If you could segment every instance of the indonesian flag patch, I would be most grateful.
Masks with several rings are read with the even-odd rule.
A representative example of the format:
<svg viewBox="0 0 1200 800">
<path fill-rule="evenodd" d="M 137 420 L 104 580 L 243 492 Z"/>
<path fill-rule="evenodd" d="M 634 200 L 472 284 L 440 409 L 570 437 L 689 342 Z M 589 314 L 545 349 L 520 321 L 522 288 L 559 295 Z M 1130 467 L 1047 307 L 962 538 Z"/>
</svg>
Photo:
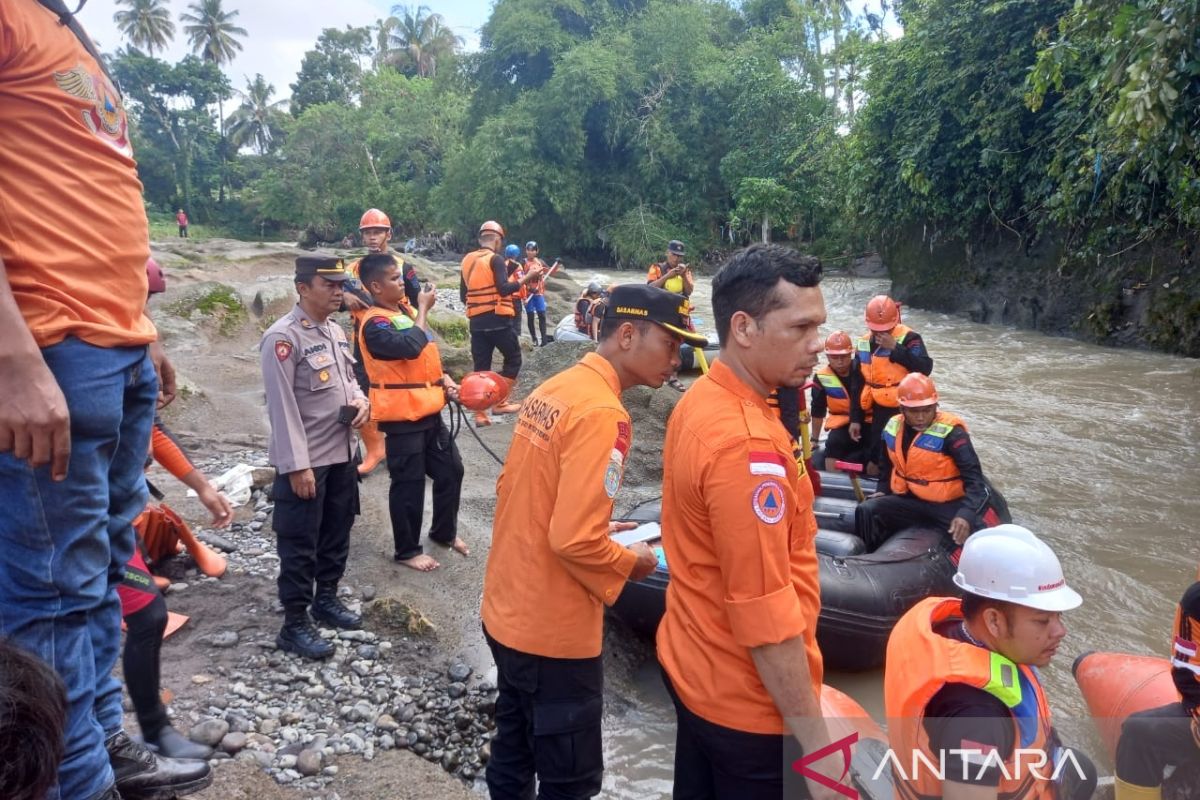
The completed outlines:
<svg viewBox="0 0 1200 800">
<path fill-rule="evenodd" d="M 1193 658 L 1197 655 L 1197 644 L 1181 637 L 1175 637 L 1174 642 L 1174 651 L 1185 659 L 1189 660 Z"/>
<path fill-rule="evenodd" d="M 767 452 L 751 451 L 749 455 L 749 469 L 751 475 L 768 475 L 778 477 L 786 477 L 785 457 L 775 452 Z"/>
</svg>

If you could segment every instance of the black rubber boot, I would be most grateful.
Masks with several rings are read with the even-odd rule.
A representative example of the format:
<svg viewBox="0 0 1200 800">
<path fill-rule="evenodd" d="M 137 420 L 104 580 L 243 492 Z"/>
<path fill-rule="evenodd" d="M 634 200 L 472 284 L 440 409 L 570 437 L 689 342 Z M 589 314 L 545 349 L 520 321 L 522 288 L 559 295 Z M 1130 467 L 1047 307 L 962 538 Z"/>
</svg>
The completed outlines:
<svg viewBox="0 0 1200 800">
<path fill-rule="evenodd" d="M 318 586 L 315 597 L 310 609 L 313 619 L 333 627 L 343 629 L 358 629 L 362 627 L 362 620 L 361 616 L 349 610 L 337 597 L 336 585 L 331 586 Z"/>
<path fill-rule="evenodd" d="M 194 759 L 205 760 L 213 756 L 213 749 L 205 745 L 190 741 L 170 725 L 166 725 L 154 736 L 144 736 L 147 747 L 157 754 L 171 758 L 180 759 Z"/>
<path fill-rule="evenodd" d="M 283 626 L 276 640 L 277 647 L 282 650 L 296 654 L 304 658 L 315 660 L 325 659 L 333 655 L 335 649 L 333 644 L 321 638 L 306 611 L 301 610 L 297 612 L 288 612 Z"/>
<path fill-rule="evenodd" d="M 106 747 L 115 779 L 115 788 L 123 800 L 168 800 L 200 791 L 212 783 L 211 767 L 204 761 L 175 759 L 157 756 L 144 745 L 134 742 L 122 730 L 106 740 Z"/>
</svg>

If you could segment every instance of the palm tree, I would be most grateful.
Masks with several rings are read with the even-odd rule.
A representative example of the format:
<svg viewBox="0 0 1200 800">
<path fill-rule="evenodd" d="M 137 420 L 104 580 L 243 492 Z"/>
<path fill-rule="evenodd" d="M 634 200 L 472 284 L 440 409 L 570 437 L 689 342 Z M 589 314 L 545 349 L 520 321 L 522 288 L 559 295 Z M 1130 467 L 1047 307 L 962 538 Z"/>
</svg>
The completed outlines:
<svg viewBox="0 0 1200 800">
<path fill-rule="evenodd" d="M 144 48 L 152 57 L 155 50 L 164 50 L 173 39 L 176 29 L 165 0 L 117 0 L 117 4 L 129 8 L 115 12 L 114 20 L 121 31 L 135 47 Z"/>
<path fill-rule="evenodd" d="M 257 74 L 255 80 L 247 82 L 247 91 L 238 93 L 242 96 L 242 103 L 231 115 L 228 121 L 228 135 L 232 144 L 237 148 L 252 144 L 260 155 L 269 151 L 273 143 L 279 137 L 285 112 L 283 108 L 287 100 L 271 102 L 271 98 L 275 91 L 274 86 L 266 82 L 261 74 Z"/>
<path fill-rule="evenodd" d="M 417 6 L 415 10 L 408 6 L 397 5 L 392 7 L 393 21 L 390 42 L 394 49 L 390 60 L 394 63 L 405 64 L 420 77 L 433 77 L 436 73 L 438 60 L 453 53 L 462 43 L 462 38 L 454 35 L 440 14 L 432 13 L 427 6 Z"/>
<path fill-rule="evenodd" d="M 243 47 L 235 37 L 244 37 L 248 35 L 245 29 L 233 24 L 232 20 L 239 15 L 238 11 L 225 12 L 222 7 L 222 0 L 197 0 L 188 6 L 189 10 L 196 13 L 184 13 L 180 15 L 181 22 L 186 23 L 183 28 L 188 37 L 193 50 L 205 60 L 210 61 L 219 66 L 230 62 Z"/>
<path fill-rule="evenodd" d="M 374 59 L 375 66 L 386 64 L 391 56 L 390 46 L 393 33 L 397 24 L 396 17 L 390 16 L 377 20 L 373 30 L 375 52 Z"/>
</svg>

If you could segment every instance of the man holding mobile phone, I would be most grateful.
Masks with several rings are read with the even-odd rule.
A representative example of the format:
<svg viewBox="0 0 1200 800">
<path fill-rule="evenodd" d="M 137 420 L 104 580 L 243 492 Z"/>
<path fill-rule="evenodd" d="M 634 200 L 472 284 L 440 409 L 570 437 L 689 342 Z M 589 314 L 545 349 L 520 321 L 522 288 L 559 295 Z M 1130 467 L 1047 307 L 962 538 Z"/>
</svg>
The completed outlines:
<svg viewBox="0 0 1200 800">
<path fill-rule="evenodd" d="M 342 307 L 347 271 L 336 256 L 313 254 L 296 258 L 295 280 L 300 302 L 264 333 L 260 349 L 270 428 L 269 456 L 278 473 L 271 493 L 275 504 L 272 524 L 277 535 L 280 564 L 278 588 L 286 619 L 276 642 L 279 648 L 313 660 L 332 656 L 333 644 L 321 638 L 312 620 L 337 628 L 360 628 L 361 617 L 347 609 L 337 597 L 337 587 L 345 569 L 349 547 L 349 533 L 359 509 L 358 473 L 352 457 L 352 429 L 361 427 L 369 418 L 369 404 L 355 377 L 349 344 L 342 329 L 329 317 Z"/>
</svg>

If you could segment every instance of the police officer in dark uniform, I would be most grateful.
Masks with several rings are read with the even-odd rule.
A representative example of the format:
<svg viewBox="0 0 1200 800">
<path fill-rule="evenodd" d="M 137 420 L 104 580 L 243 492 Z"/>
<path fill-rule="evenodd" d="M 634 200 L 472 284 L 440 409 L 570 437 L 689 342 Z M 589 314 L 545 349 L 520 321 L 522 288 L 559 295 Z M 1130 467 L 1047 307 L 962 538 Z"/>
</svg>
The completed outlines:
<svg viewBox="0 0 1200 800">
<path fill-rule="evenodd" d="M 352 453 L 351 429 L 360 427 L 369 417 L 369 405 L 354 376 L 354 360 L 343 330 L 329 317 L 341 308 L 348 274 L 339 258 L 320 254 L 297 257 L 295 279 L 300 302 L 266 331 L 259 348 L 270 423 L 269 457 L 277 472 L 272 494 L 275 504 L 273 522 L 280 557 L 279 594 L 286 618 L 276 643 L 280 648 L 314 660 L 333 655 L 334 646 L 320 637 L 312 620 L 339 628 L 360 628 L 362 618 L 348 609 L 337 599 L 337 585 L 345 571 L 351 526 L 359 510 L 358 477 Z"/>
</svg>

